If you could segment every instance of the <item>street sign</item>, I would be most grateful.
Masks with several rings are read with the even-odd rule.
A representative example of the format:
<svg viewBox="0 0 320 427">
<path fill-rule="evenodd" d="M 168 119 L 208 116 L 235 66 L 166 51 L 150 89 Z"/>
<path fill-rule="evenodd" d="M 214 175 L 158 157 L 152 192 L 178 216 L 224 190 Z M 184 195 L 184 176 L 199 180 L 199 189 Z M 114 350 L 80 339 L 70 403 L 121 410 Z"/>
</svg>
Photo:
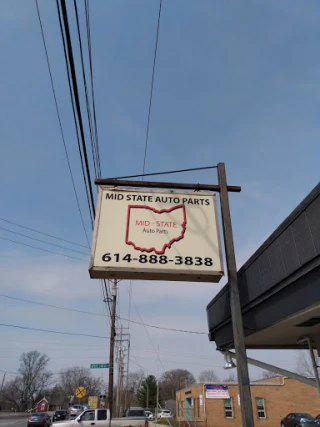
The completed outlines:
<svg viewBox="0 0 320 427">
<path fill-rule="evenodd" d="M 105 364 L 91 364 L 90 367 L 92 369 L 109 368 L 109 364 L 107 363 L 103 363 Z"/>
<path fill-rule="evenodd" d="M 81 399 L 85 397 L 86 395 L 86 391 L 85 387 L 81 386 L 80 386 L 75 390 L 75 394 L 76 398 Z"/>
<path fill-rule="evenodd" d="M 108 278 L 154 280 L 168 280 L 202 282 L 219 282 L 223 274 L 223 268 L 216 210 L 216 197 L 214 193 L 202 192 L 162 191 L 100 187 L 99 194 L 99 203 L 97 211 L 89 272 L 91 278 Z"/>
</svg>

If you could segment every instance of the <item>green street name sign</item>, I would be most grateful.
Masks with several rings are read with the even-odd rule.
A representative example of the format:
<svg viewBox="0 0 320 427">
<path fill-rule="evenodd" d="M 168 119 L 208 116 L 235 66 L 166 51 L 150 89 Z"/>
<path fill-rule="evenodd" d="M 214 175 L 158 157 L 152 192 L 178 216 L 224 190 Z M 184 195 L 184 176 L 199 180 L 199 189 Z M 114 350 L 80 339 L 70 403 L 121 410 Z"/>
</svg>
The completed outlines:
<svg viewBox="0 0 320 427">
<path fill-rule="evenodd" d="M 92 369 L 107 368 L 109 368 L 109 364 L 105 363 L 106 364 L 91 364 L 90 367 Z"/>
</svg>

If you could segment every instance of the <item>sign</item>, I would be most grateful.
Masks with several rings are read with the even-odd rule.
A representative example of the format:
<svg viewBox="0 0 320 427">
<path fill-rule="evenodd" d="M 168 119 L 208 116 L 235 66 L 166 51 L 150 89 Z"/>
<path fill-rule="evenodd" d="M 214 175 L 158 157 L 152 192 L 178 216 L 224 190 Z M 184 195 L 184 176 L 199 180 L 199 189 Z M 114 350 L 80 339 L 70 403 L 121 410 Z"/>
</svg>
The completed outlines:
<svg viewBox="0 0 320 427">
<path fill-rule="evenodd" d="M 75 394 L 76 398 L 81 399 L 85 397 L 86 395 L 86 391 L 85 387 L 81 386 L 80 386 L 75 390 Z"/>
<path fill-rule="evenodd" d="M 92 369 L 109 368 L 109 364 L 105 363 L 103 364 L 90 364 L 90 368 Z"/>
<path fill-rule="evenodd" d="M 89 272 L 91 278 L 108 278 L 154 280 L 170 280 L 200 282 L 219 282 L 223 274 L 223 269 L 216 209 L 216 198 L 215 193 L 163 191 L 100 187 L 99 194 L 99 201 L 96 216 Z"/>
<path fill-rule="evenodd" d="M 214 384 L 208 384 L 210 385 L 205 385 L 206 393 L 206 397 L 207 399 L 220 398 L 225 399 L 230 397 L 228 389 L 228 387 L 226 386 Z"/>
</svg>

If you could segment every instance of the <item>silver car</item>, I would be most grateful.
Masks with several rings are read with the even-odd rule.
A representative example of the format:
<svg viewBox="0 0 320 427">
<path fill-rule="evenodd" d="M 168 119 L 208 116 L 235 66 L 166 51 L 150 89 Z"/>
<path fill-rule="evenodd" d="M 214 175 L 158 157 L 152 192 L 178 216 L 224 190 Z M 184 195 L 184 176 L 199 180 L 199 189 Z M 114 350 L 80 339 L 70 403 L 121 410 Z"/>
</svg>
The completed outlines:
<svg viewBox="0 0 320 427">
<path fill-rule="evenodd" d="M 79 404 L 75 404 L 71 406 L 70 406 L 68 410 L 68 411 L 70 415 L 71 416 L 75 416 L 79 414 L 83 411 L 83 406 Z"/>
</svg>

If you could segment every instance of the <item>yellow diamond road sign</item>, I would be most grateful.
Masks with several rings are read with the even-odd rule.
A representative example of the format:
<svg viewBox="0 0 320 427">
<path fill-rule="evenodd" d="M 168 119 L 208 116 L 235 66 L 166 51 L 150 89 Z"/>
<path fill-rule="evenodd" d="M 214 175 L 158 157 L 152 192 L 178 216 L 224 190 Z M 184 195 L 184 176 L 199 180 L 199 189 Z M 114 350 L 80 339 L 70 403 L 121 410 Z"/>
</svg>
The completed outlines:
<svg viewBox="0 0 320 427">
<path fill-rule="evenodd" d="M 86 395 L 86 391 L 85 387 L 81 386 L 80 386 L 75 390 L 75 394 L 76 398 L 80 399 L 85 397 Z"/>
</svg>

